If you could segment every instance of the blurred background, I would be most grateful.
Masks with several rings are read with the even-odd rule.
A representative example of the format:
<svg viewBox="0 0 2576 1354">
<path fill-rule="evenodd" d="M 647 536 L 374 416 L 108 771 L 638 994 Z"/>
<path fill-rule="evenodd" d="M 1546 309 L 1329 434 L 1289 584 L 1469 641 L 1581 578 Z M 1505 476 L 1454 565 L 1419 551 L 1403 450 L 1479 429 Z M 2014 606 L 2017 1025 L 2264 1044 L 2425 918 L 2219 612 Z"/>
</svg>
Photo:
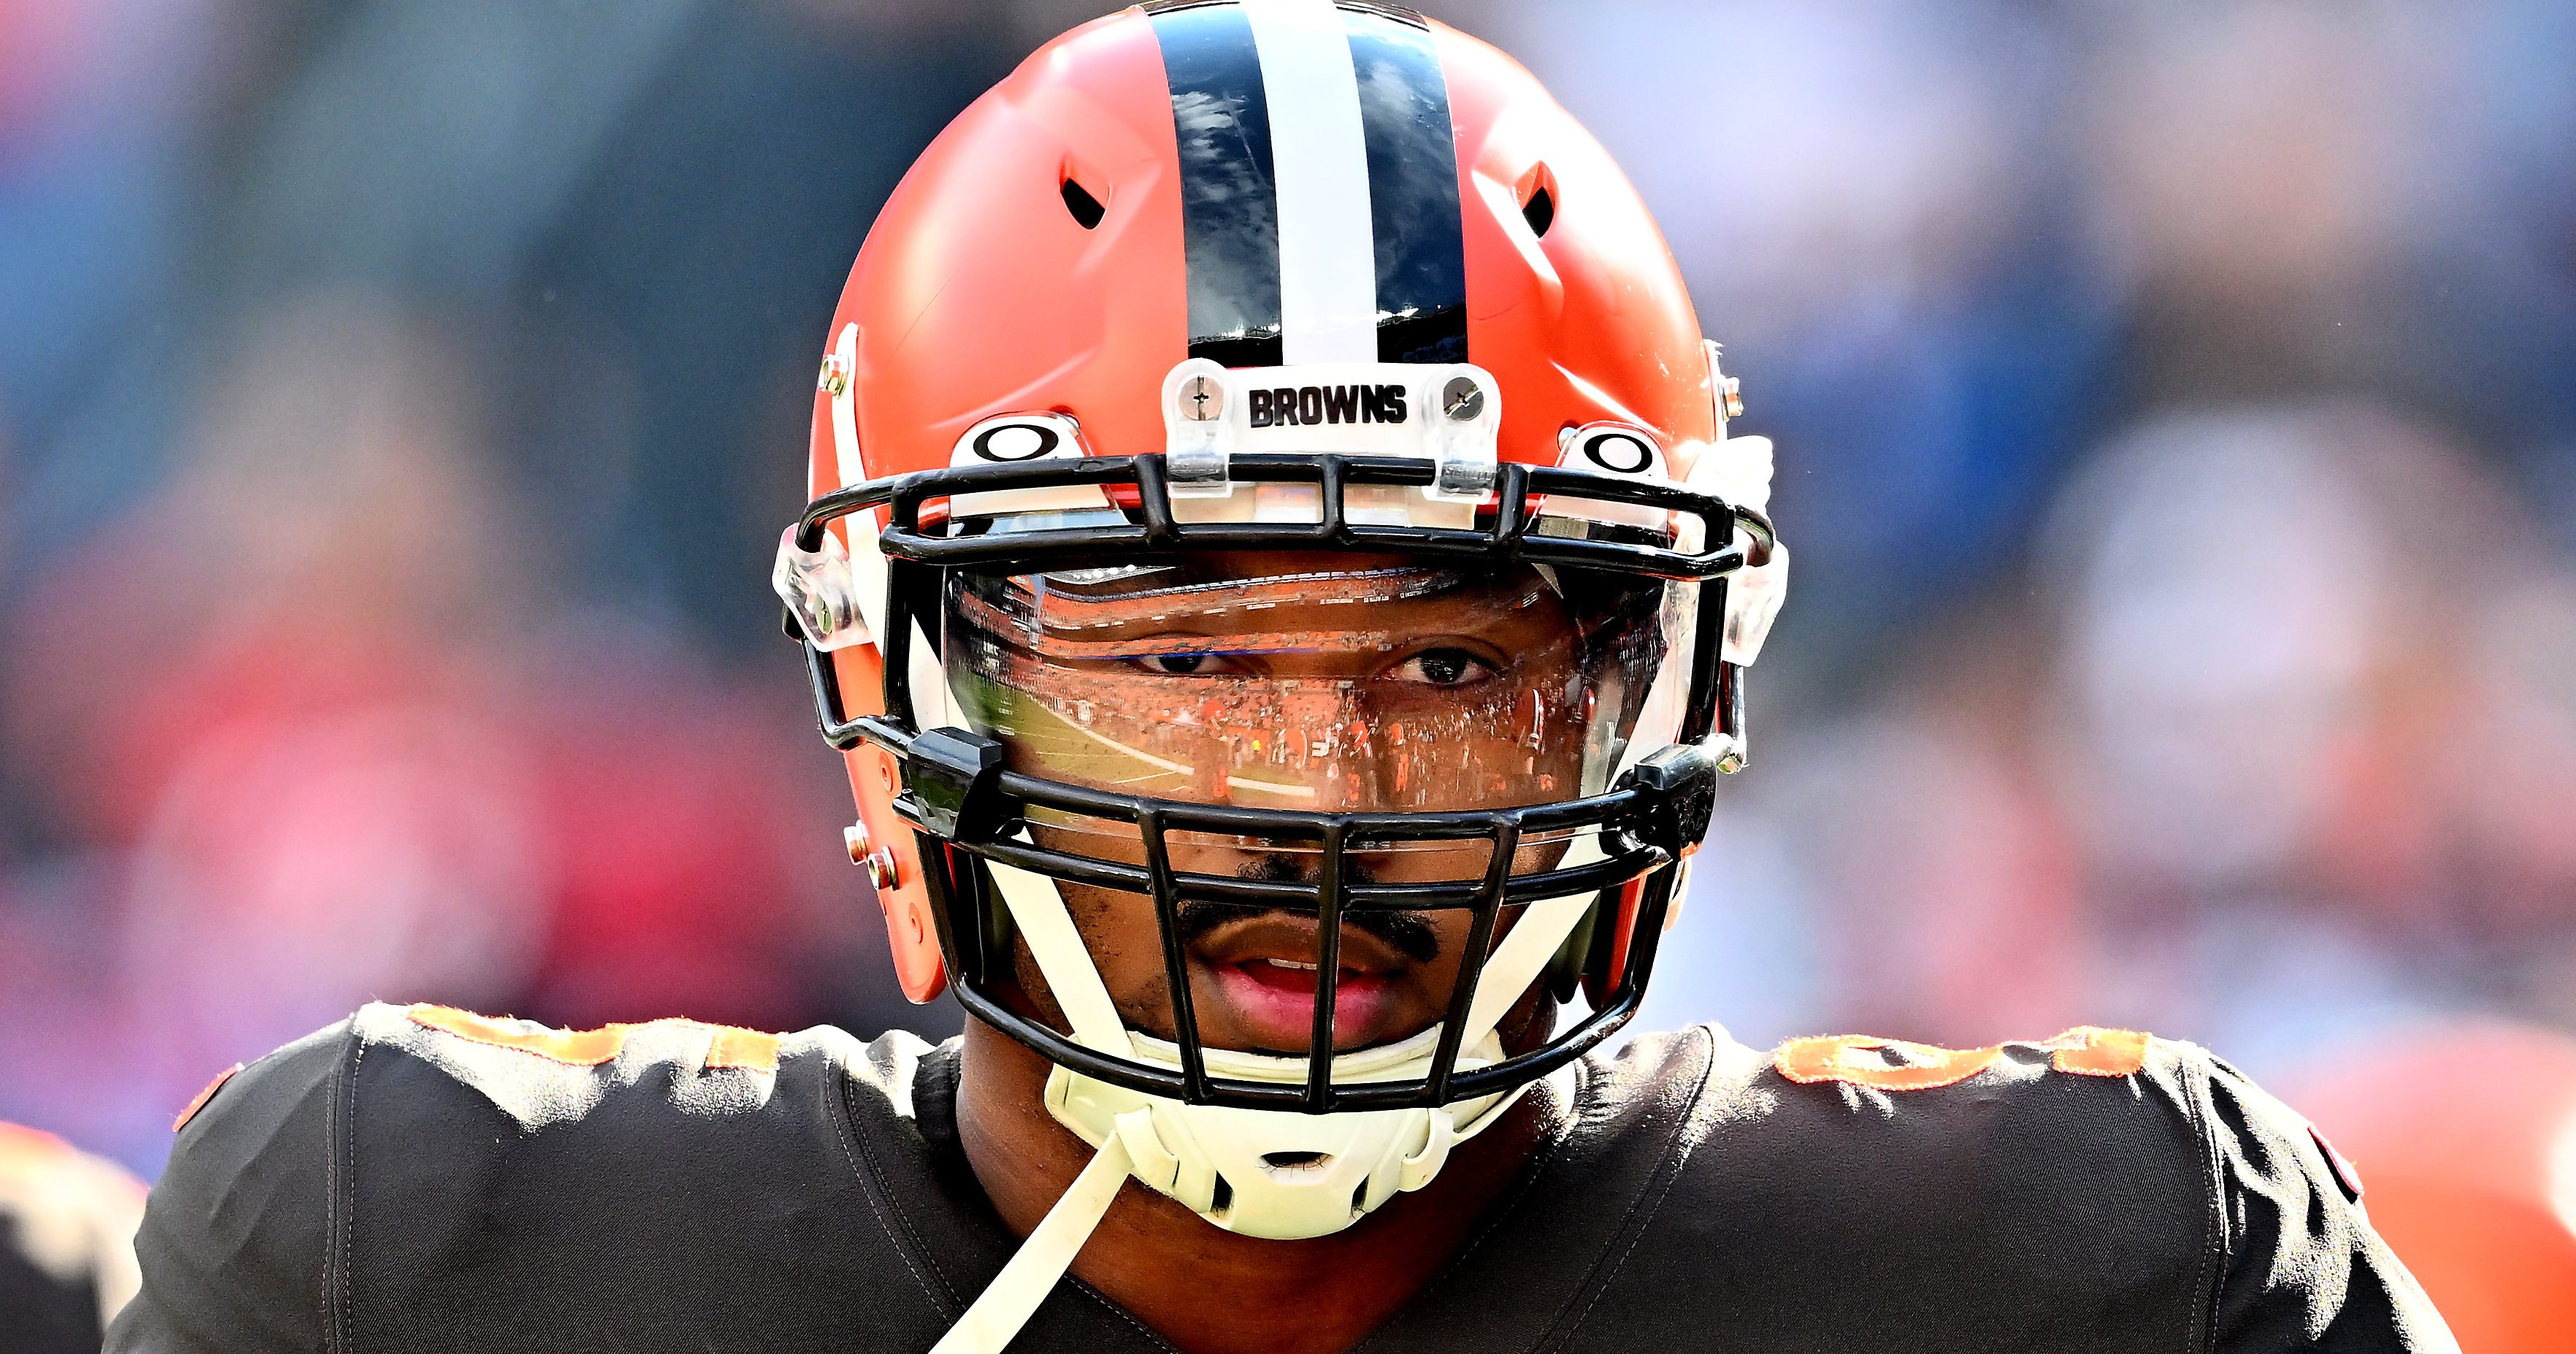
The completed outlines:
<svg viewBox="0 0 2576 1354">
<path fill-rule="evenodd" d="M 1483 1 L 1427 8 L 1523 57 L 1620 157 L 1660 217 L 1760 431 L 1781 445 L 1777 514 L 1797 550 L 1796 596 L 1751 686 L 1755 773 L 1730 782 L 1645 1023 L 1719 1019 L 1750 1042 L 1836 1029 L 1973 1045 L 2092 1021 L 2208 1042 L 2298 1102 L 2404 1040 L 2500 1029 L 2550 1048 L 2576 1016 L 2576 7 L 2508 0 L 2165 3 Z M 437 1000 L 582 1025 L 676 1013 L 749 1025 L 954 1030 L 955 1008 L 900 1003 L 873 908 L 834 831 L 849 814 L 765 582 L 777 530 L 797 510 L 814 359 L 843 276 L 882 197 L 943 122 L 1044 38 L 1110 6 L 1062 0 L 0 0 L 0 1111 L 153 1173 L 174 1112 L 209 1075 L 376 998 Z M 2576 1146 L 2552 1159 L 2576 1216 Z"/>
</svg>

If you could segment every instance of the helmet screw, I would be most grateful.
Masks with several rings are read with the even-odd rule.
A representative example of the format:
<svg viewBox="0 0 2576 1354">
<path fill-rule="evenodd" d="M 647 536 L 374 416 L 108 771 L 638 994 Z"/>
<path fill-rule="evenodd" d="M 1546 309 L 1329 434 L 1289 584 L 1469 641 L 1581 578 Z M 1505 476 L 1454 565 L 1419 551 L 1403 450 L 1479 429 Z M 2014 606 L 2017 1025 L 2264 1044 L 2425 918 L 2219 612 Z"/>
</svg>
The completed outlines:
<svg viewBox="0 0 2576 1354">
<path fill-rule="evenodd" d="M 1445 384 L 1442 396 L 1443 413 L 1452 421 L 1467 422 L 1479 417 L 1485 405 L 1485 396 L 1481 386 L 1470 377 L 1456 376 Z"/>
<path fill-rule="evenodd" d="M 1217 420 L 1224 412 L 1224 388 L 1208 376 L 1199 375 L 1188 378 L 1181 386 L 1178 393 L 1179 412 L 1185 421 L 1204 422 Z"/>
<path fill-rule="evenodd" d="M 832 397 L 839 397 L 849 389 L 849 366 L 838 353 L 831 353 L 823 358 L 817 384 L 820 391 Z"/>
<path fill-rule="evenodd" d="M 881 892 L 892 889 L 900 881 L 896 858 L 890 850 L 875 847 L 864 823 L 854 823 L 843 831 L 845 847 L 851 861 L 865 870 L 873 886 Z"/>
<path fill-rule="evenodd" d="M 1723 378 L 1721 388 L 1721 400 L 1724 417 L 1731 420 L 1742 416 L 1744 407 L 1740 391 L 1740 379 L 1732 376 Z"/>
</svg>

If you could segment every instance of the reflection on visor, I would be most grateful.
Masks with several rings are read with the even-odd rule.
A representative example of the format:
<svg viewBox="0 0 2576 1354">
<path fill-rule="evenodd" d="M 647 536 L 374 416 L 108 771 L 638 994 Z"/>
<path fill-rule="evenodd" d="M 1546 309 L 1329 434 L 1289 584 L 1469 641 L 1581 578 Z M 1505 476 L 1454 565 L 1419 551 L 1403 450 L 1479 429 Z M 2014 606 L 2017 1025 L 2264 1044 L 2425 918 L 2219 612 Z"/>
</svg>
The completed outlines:
<svg viewBox="0 0 2576 1354">
<path fill-rule="evenodd" d="M 950 683 L 972 724 L 1006 744 L 1015 769 L 1093 787 L 1193 802 L 1276 808 L 1372 811 L 1495 808 L 1565 799 L 1598 787 L 1664 650 L 1655 583 L 1570 580 L 1527 567 L 1474 571 L 1289 553 L 1204 557 L 1182 565 L 1001 576 L 951 575 L 946 616 Z"/>
<path fill-rule="evenodd" d="M 1319 854 L 1322 848 L 1312 839 L 1262 836 L 1167 826 L 1162 835 L 1171 848 L 1193 847 L 1257 850 L 1264 854 L 1293 855 Z M 1071 834 L 1105 841 L 1138 842 L 1141 834 L 1137 824 L 1042 806 L 1030 806 L 1022 819 L 1027 825 L 1051 834 Z M 1454 838 L 1433 836 L 1380 839 L 1351 839 L 1344 847 L 1345 857 L 1400 857 L 1410 853 L 1449 852 L 1469 843 L 1482 852 L 1490 843 L 1482 836 Z M 1516 839 L 1524 849 L 1553 849 L 1598 831 L 1595 824 L 1576 827 L 1523 831 Z"/>
</svg>

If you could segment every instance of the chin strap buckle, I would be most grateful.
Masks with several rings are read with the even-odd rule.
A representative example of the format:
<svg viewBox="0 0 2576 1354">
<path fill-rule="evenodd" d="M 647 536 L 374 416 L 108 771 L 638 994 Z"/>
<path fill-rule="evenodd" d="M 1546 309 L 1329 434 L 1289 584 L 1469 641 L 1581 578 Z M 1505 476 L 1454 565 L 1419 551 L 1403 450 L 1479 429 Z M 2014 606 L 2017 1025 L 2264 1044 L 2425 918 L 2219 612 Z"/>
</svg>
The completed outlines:
<svg viewBox="0 0 2576 1354">
<path fill-rule="evenodd" d="M 1428 1112 L 1425 1137 L 1421 1147 L 1400 1160 L 1398 1186 L 1403 1191 L 1417 1190 L 1428 1184 L 1446 1164 L 1451 1148 L 1465 1138 L 1458 1130 L 1449 1107 L 1441 1106 Z M 1516 1094 L 1505 1102 L 1518 1099 Z"/>
<path fill-rule="evenodd" d="M 1144 1183 L 1162 1193 L 1173 1194 L 1177 1189 L 1182 1163 L 1164 1144 L 1154 1125 L 1152 1107 L 1146 1104 L 1114 1116 L 1115 1135 L 1124 1147 L 1130 1159 L 1133 1173 Z"/>
</svg>

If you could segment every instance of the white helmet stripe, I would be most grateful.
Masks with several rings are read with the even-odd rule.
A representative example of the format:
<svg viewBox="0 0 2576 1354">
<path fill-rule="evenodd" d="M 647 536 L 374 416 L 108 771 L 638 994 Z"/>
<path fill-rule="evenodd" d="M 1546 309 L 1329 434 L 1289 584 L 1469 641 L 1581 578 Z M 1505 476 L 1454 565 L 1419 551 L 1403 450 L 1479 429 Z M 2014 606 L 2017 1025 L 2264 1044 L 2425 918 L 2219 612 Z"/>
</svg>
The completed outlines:
<svg viewBox="0 0 2576 1354">
<path fill-rule="evenodd" d="M 1360 97 L 1346 31 L 1330 0 L 1245 0 L 1269 107 L 1277 217 L 1283 360 L 1287 363 L 1372 362 L 1378 357 L 1374 227 Z"/>
</svg>

